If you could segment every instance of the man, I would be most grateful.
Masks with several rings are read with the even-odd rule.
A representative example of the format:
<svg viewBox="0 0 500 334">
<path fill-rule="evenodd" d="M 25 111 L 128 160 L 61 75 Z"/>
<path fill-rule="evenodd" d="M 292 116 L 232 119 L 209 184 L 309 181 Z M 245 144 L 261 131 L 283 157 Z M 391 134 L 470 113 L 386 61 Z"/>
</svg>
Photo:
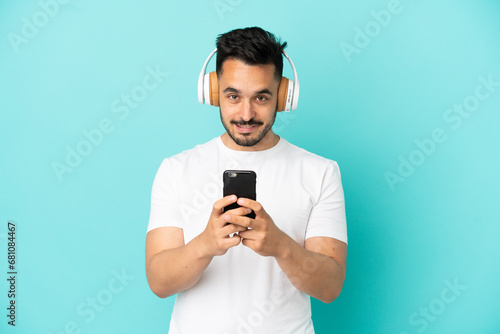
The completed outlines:
<svg viewBox="0 0 500 334">
<path fill-rule="evenodd" d="M 223 135 L 208 142 L 164 160 L 153 183 L 151 211 L 146 243 L 146 273 L 151 290 L 162 299 L 178 293 L 170 325 L 170 333 L 314 333 L 311 317 L 310 296 L 327 303 L 333 301 L 341 291 L 345 277 L 347 237 L 343 193 L 338 165 L 333 161 L 312 154 L 289 143 L 274 133 L 272 128 L 277 112 L 278 92 L 283 66 L 282 53 L 286 43 L 282 44 L 271 34 L 258 27 L 233 30 L 217 38 L 217 73 L 221 121 L 226 131 Z M 222 197 L 222 173 L 229 169 L 255 170 L 257 177 L 257 201 L 233 196 Z M 224 212 L 223 208 L 237 201 L 242 207 Z M 255 220 L 246 216 L 250 211 L 255 211 Z"/>
</svg>

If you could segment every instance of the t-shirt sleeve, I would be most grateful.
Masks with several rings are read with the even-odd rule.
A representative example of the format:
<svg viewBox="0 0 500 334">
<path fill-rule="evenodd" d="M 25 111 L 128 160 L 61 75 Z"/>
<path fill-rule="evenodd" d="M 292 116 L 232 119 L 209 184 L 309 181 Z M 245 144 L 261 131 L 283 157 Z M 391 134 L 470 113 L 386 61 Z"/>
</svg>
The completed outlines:
<svg viewBox="0 0 500 334">
<path fill-rule="evenodd" d="M 347 232 L 344 195 L 341 179 L 340 170 L 336 162 L 330 160 L 327 166 L 321 185 L 320 192 L 317 203 L 312 209 L 306 231 L 305 239 L 318 236 L 334 238 L 347 243 Z"/>
<path fill-rule="evenodd" d="M 148 232 L 156 228 L 169 226 L 183 228 L 183 223 L 182 216 L 179 209 L 180 208 L 178 200 L 176 185 L 173 181 L 176 180 L 176 174 L 177 174 L 175 166 L 169 159 L 165 159 L 160 166 L 154 180 L 151 195 L 151 205 L 149 222 L 147 232 Z"/>
</svg>

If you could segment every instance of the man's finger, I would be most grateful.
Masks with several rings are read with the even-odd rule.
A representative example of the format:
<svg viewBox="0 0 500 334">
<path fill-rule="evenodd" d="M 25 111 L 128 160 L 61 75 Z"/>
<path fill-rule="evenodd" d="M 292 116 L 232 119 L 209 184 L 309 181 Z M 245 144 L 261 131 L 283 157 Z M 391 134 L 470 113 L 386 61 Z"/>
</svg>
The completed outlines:
<svg viewBox="0 0 500 334">
<path fill-rule="evenodd" d="M 213 206 L 212 214 L 216 216 L 220 216 L 223 212 L 222 213 L 223 208 L 235 202 L 236 202 L 237 198 L 235 195 L 231 195 L 224 197 L 215 202 Z"/>
<path fill-rule="evenodd" d="M 249 208 L 255 212 L 256 214 L 257 215 L 261 215 L 266 214 L 265 210 L 259 202 L 246 198 L 239 198 L 237 202 L 240 205 L 244 207 Z"/>
<path fill-rule="evenodd" d="M 240 232 L 239 235 L 241 238 L 249 240 L 253 240 L 257 238 L 257 231 L 251 229 L 247 229 L 247 230 Z"/>
<path fill-rule="evenodd" d="M 224 220 L 228 223 L 245 227 L 246 228 L 253 228 L 254 219 L 245 216 L 241 216 L 228 214 L 224 214 Z"/>
<path fill-rule="evenodd" d="M 228 214 L 236 216 L 243 216 L 247 215 L 252 212 L 252 210 L 248 208 L 244 207 L 239 207 L 234 209 L 226 211 L 225 214 Z"/>
<path fill-rule="evenodd" d="M 241 242 L 241 237 L 237 236 L 239 235 L 235 235 L 233 236 L 222 240 L 222 242 L 226 249 L 236 246 Z"/>
<path fill-rule="evenodd" d="M 234 224 L 229 224 L 222 228 L 224 235 L 229 235 L 238 232 L 242 232 L 247 230 L 247 228 L 246 227 Z"/>
</svg>

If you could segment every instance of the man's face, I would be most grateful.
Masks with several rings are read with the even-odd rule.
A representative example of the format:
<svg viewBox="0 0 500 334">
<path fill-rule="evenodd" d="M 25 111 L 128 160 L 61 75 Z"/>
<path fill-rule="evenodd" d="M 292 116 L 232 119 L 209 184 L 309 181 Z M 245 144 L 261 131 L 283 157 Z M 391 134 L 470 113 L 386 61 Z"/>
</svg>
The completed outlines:
<svg viewBox="0 0 500 334">
<path fill-rule="evenodd" d="M 279 82 L 275 77 L 275 64 L 257 65 L 247 65 L 241 61 L 233 59 L 227 59 L 222 66 L 222 73 L 219 78 L 220 115 L 224 127 L 230 137 L 237 145 L 257 150 L 266 149 L 275 137 L 272 128 L 276 116 L 277 96 Z"/>
</svg>

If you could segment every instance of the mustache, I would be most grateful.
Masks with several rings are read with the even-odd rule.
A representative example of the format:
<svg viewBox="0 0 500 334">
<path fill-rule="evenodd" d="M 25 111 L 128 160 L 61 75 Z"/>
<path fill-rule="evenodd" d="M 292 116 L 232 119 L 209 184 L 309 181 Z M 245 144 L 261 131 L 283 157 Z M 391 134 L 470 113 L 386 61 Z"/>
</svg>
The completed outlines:
<svg viewBox="0 0 500 334">
<path fill-rule="evenodd" d="M 242 121 L 244 120 L 236 121 L 233 120 L 229 123 L 234 124 L 240 126 L 246 126 L 259 125 L 263 125 L 264 123 L 259 121 L 253 120 L 255 119 L 251 119 L 248 121 Z"/>
</svg>

